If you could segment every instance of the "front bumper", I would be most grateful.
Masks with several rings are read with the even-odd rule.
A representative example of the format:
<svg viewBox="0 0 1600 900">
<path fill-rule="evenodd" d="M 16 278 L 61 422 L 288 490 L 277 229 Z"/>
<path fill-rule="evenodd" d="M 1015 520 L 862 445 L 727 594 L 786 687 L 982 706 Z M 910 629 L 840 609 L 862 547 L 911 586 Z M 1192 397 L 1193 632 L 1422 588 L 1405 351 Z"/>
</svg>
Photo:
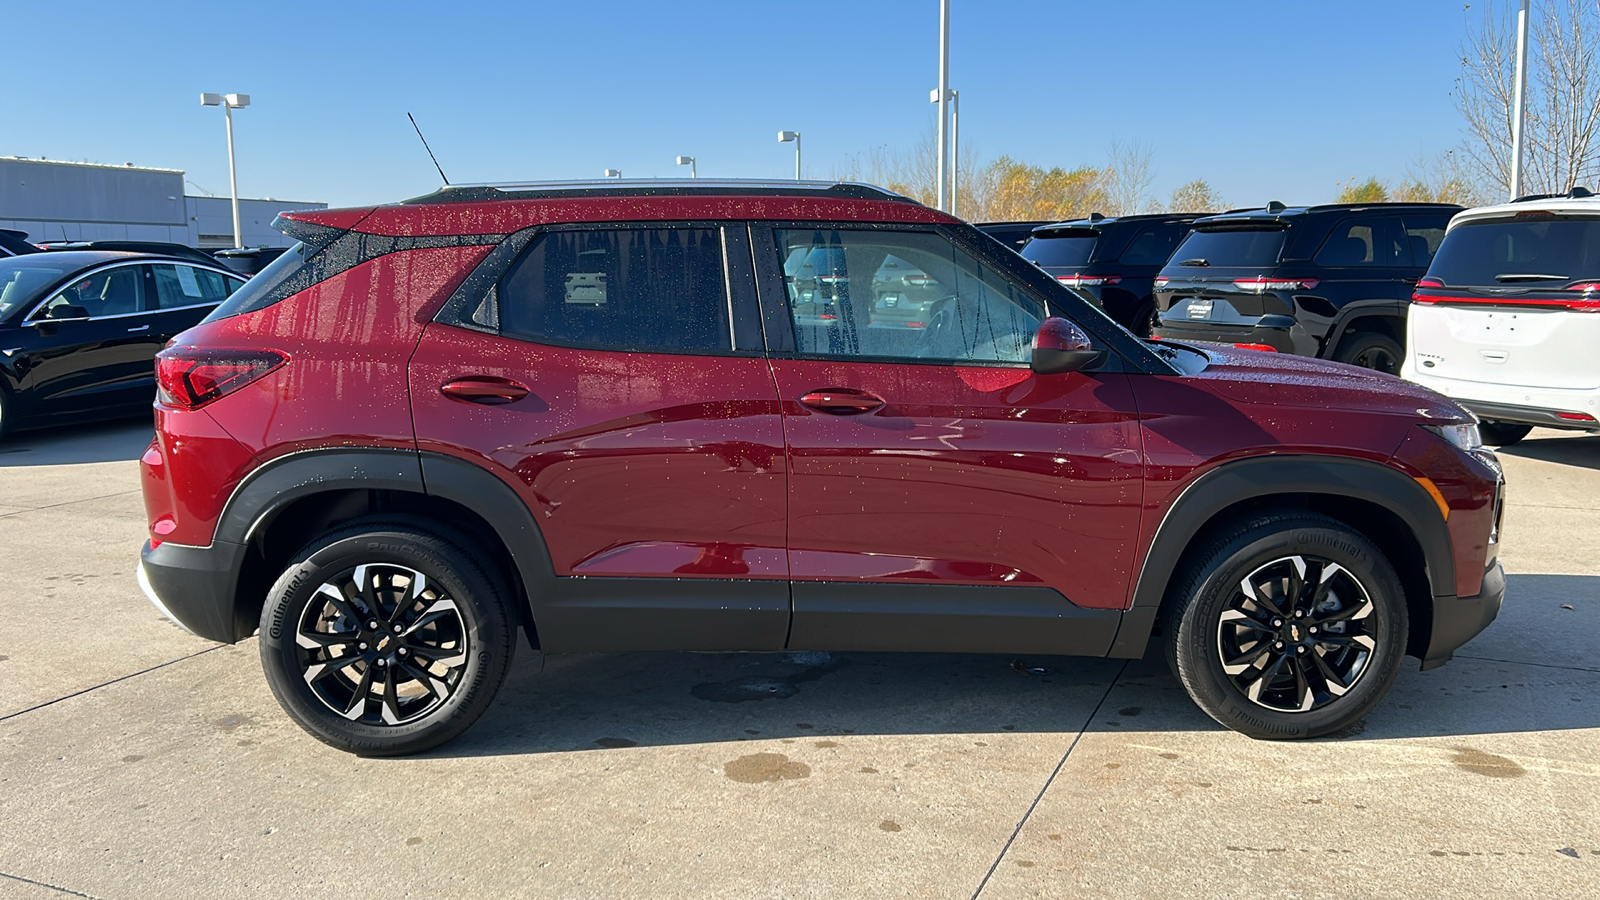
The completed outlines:
<svg viewBox="0 0 1600 900">
<path fill-rule="evenodd" d="M 246 547 L 217 540 L 209 547 L 196 547 L 166 542 L 153 549 L 147 540 L 142 550 L 137 576 L 139 584 L 147 599 L 172 621 L 196 635 L 219 642 L 234 643 L 255 631 L 256 621 L 239 621 L 240 605 L 236 602 L 236 590 Z"/>
<path fill-rule="evenodd" d="M 1471 597 L 1444 596 L 1434 598 L 1431 637 L 1421 668 L 1425 670 L 1437 667 L 1449 661 L 1456 650 L 1484 630 L 1498 616 L 1505 593 L 1505 576 L 1498 559 L 1486 569 L 1479 594 Z"/>
</svg>

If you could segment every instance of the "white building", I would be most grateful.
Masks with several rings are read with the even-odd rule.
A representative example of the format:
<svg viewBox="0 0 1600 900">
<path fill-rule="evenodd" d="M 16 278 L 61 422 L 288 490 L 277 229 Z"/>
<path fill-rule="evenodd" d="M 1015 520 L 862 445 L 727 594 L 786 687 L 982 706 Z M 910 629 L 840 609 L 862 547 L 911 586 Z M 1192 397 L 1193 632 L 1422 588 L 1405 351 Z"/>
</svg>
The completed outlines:
<svg viewBox="0 0 1600 900">
<path fill-rule="evenodd" d="M 172 242 L 209 250 L 233 246 L 231 199 L 227 197 L 186 196 L 182 170 L 92 164 L 0 157 L 0 228 L 24 231 L 34 240 L 142 240 Z M 241 230 L 244 246 L 287 247 L 292 241 L 269 226 L 280 211 L 327 207 L 321 202 L 240 198 Z"/>
</svg>

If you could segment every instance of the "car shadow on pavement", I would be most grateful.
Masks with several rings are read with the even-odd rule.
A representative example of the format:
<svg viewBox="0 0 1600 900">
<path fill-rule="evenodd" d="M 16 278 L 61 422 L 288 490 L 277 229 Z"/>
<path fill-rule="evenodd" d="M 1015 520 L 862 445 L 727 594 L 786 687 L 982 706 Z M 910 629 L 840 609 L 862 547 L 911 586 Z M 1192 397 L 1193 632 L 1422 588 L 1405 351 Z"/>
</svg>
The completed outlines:
<svg viewBox="0 0 1600 900">
<path fill-rule="evenodd" d="M 1600 470 L 1600 435 L 1576 435 L 1552 431 L 1548 434 L 1563 434 L 1558 437 L 1533 437 L 1509 446 L 1494 448 L 1497 454 Z"/>
<path fill-rule="evenodd" d="M 546 657 L 523 651 L 495 704 L 477 725 L 430 757 L 496 756 L 653 746 L 778 740 L 798 744 L 855 735 L 995 735 L 1037 733 L 1223 732 L 1223 728 L 1196 708 L 1153 648 L 1143 661 L 949 654 L 841 653 L 737 654 L 654 653 L 558 655 Z M 1364 721 L 1321 742 L 1600 729 L 1600 666 L 1586 648 L 1600 628 L 1600 576 L 1521 575 L 1509 577 L 1507 602 L 1500 619 L 1442 668 L 1422 673 L 1415 659 L 1406 658 L 1393 690 Z"/>
<path fill-rule="evenodd" d="M 19 432 L 0 437 L 0 468 L 63 465 L 137 460 L 151 441 L 153 433 L 150 417 L 146 414 L 139 417 L 91 424 L 58 427 Z"/>
</svg>

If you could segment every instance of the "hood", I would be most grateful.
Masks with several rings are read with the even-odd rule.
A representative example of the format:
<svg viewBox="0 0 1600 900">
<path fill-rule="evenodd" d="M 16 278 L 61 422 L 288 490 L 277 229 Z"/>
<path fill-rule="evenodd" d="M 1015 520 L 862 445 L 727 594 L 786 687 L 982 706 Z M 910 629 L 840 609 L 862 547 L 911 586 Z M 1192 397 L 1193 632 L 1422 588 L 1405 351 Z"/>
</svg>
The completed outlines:
<svg viewBox="0 0 1600 900">
<path fill-rule="evenodd" d="M 1439 393 L 1391 375 L 1341 363 L 1293 355 L 1207 345 L 1194 347 L 1209 357 L 1208 368 L 1191 377 L 1218 394 L 1243 403 L 1283 407 L 1335 409 L 1404 415 L 1444 423 L 1474 420 L 1472 414 Z"/>
</svg>

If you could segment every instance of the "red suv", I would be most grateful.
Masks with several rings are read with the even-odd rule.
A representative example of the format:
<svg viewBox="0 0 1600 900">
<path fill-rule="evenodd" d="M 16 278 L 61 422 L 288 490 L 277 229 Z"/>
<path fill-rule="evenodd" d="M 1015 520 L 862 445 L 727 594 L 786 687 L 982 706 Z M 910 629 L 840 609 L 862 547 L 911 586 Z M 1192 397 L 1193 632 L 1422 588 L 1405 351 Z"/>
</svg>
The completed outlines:
<svg viewBox="0 0 1600 900">
<path fill-rule="evenodd" d="M 1385 694 L 1407 653 L 1435 667 L 1495 618 L 1505 588 L 1495 549 L 1502 479 L 1469 414 L 1441 396 L 1392 377 L 1320 360 L 1135 339 L 1074 292 L 969 225 L 891 193 L 859 185 L 695 182 L 454 187 L 394 206 L 285 214 L 279 225 L 300 242 L 159 355 L 155 440 L 141 461 L 151 531 L 138 575 L 151 601 L 188 630 L 227 643 L 257 632 L 268 681 L 287 712 L 317 739 L 361 755 L 424 751 L 460 733 L 484 711 L 507 673 L 517 628 L 542 652 L 659 650 L 1004 652 L 1139 658 L 1156 638 L 1195 702 L 1227 727 L 1264 739 L 1327 734 L 1359 719 Z M 874 327 L 879 275 L 888 259 L 938 286 L 916 329 Z M 818 314 L 815 295 L 815 259 L 828 259 L 831 306 Z"/>
</svg>

